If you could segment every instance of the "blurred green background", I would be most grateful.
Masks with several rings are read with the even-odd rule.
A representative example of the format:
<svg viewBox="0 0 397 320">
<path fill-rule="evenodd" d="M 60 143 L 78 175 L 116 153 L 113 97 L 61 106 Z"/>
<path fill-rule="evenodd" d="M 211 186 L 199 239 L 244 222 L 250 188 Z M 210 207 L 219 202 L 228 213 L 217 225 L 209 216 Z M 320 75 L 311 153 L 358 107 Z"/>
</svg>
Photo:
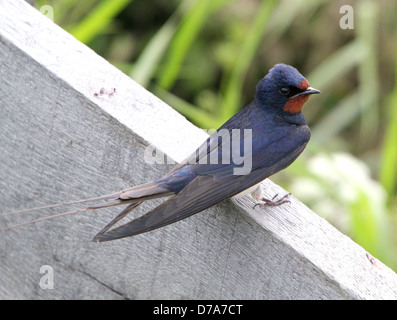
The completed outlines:
<svg viewBox="0 0 397 320">
<path fill-rule="evenodd" d="M 304 112 L 312 131 L 312 139 L 302 156 L 289 168 L 271 178 L 361 245 L 372 255 L 397 271 L 397 85 L 395 80 L 397 73 L 397 2 L 387 0 L 380 1 L 290 0 L 279 1 L 239 0 L 85 0 L 37 0 L 35 5 L 39 10 L 44 4 L 53 7 L 54 21 L 185 116 L 198 126 L 207 129 L 218 127 L 253 98 L 256 84 L 274 64 L 282 62 L 295 66 L 309 81 L 312 86 L 321 90 L 321 95 L 312 97 L 304 107 Z M 350 5 L 353 11 L 352 29 L 341 29 L 349 12 L 339 10 L 345 5 Z"/>
</svg>

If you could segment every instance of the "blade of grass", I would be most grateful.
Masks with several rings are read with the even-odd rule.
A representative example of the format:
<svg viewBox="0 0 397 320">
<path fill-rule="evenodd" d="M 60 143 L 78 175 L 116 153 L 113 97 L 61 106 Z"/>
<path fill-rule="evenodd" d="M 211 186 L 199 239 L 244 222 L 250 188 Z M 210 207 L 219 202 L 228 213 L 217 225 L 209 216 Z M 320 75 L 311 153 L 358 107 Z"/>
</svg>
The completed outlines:
<svg viewBox="0 0 397 320">
<path fill-rule="evenodd" d="M 277 2 L 273 0 L 271 1 L 263 1 L 259 8 L 252 25 L 250 29 L 247 33 L 243 43 L 242 43 L 240 52 L 238 54 L 234 65 L 225 87 L 224 96 L 220 105 L 219 115 L 221 120 L 225 121 L 237 112 L 240 107 L 242 86 L 245 78 L 245 75 L 257 51 L 258 46 L 261 42 L 266 29 L 267 24 Z"/>
<path fill-rule="evenodd" d="M 145 87 L 147 87 L 150 81 L 154 76 L 160 62 L 171 42 L 179 25 L 180 16 L 184 16 L 190 12 L 190 2 L 182 1 L 175 11 L 162 27 L 154 35 L 141 53 L 130 72 L 130 77 Z"/>
<path fill-rule="evenodd" d="M 103 0 L 95 8 L 83 21 L 76 26 L 72 28 L 69 32 L 79 40 L 84 43 L 88 43 L 96 36 L 105 30 L 112 21 L 114 17 L 126 7 L 132 0 Z"/>
<path fill-rule="evenodd" d="M 332 83 L 341 77 L 363 61 L 366 55 L 367 47 L 360 41 L 354 40 L 344 46 L 329 57 L 312 72 L 308 77 L 310 83 L 315 83 L 318 88 L 324 92 L 327 92 L 323 88 L 331 87 Z M 359 97 L 359 93 L 355 92 L 348 96 L 335 107 L 319 122 L 314 125 L 312 130 L 313 134 L 313 140 L 319 143 L 323 143 L 330 140 L 334 137 L 344 128 L 354 121 L 360 115 Z"/>
<path fill-rule="evenodd" d="M 195 3 L 183 19 L 171 44 L 168 59 L 163 70 L 162 71 L 159 78 L 158 85 L 165 89 L 169 89 L 174 84 L 182 64 L 183 60 L 187 53 L 189 48 L 196 38 L 211 10 L 209 10 L 212 0 L 201 0 L 195 2 Z"/>
<path fill-rule="evenodd" d="M 145 87 L 147 86 L 157 70 L 160 61 L 168 47 L 179 26 L 178 20 L 180 19 L 180 16 L 185 16 L 191 12 L 190 3 L 183 1 L 167 21 L 157 32 L 152 38 L 140 55 L 133 67 L 130 73 L 131 77 Z M 210 2 L 209 10 L 212 12 L 217 10 L 231 0 L 218 0 Z"/>
<path fill-rule="evenodd" d="M 160 61 L 164 54 L 177 28 L 177 25 L 175 21 L 175 16 L 172 16 L 151 39 L 147 45 L 144 50 L 140 55 L 129 74 L 131 78 L 132 78 L 143 86 L 147 87 L 151 79 L 152 79 Z"/>
<path fill-rule="evenodd" d="M 358 197 L 356 201 L 349 206 L 349 210 L 352 226 L 353 239 L 371 253 L 383 262 L 391 267 L 395 267 L 395 265 L 391 248 L 393 247 L 387 213 L 385 205 L 385 200 L 381 192 L 373 192 L 369 195 L 364 186 L 362 190 L 357 186 Z"/>
<path fill-rule="evenodd" d="M 296 0 L 292 1 L 288 0 L 282 0 L 272 13 L 268 26 L 269 32 L 268 36 L 264 45 L 267 48 L 271 47 L 275 41 L 279 39 L 282 35 L 291 25 L 294 19 L 295 19 L 300 15 L 312 10 L 331 0 Z"/>
<path fill-rule="evenodd" d="M 311 82 L 316 84 L 316 88 L 318 87 L 320 90 L 326 87 L 356 66 L 364 59 L 367 53 L 367 47 L 357 40 L 353 40 L 338 50 L 332 55 L 326 58 L 323 63 L 318 66 L 308 77 Z"/>
<path fill-rule="evenodd" d="M 62 21 L 64 25 L 66 30 L 68 30 L 78 23 L 82 21 L 89 11 L 90 12 L 98 3 L 98 0 L 89 0 L 85 1 L 73 0 L 67 0 L 65 1 L 57 1 L 58 7 L 59 5 L 58 11 L 62 17 Z"/>
<path fill-rule="evenodd" d="M 196 107 L 192 105 L 180 98 L 165 90 L 160 87 L 156 86 L 153 91 L 154 94 L 161 99 L 174 108 L 174 109 L 190 119 L 194 119 L 195 124 L 200 127 L 204 129 L 217 129 L 220 125 L 219 121 L 210 114 L 204 110 Z"/>
<path fill-rule="evenodd" d="M 367 134 L 370 132 L 376 132 L 379 120 L 378 96 L 379 84 L 377 70 L 377 25 L 378 23 L 377 18 L 378 6 L 377 2 L 369 1 L 360 1 L 357 12 L 358 21 L 356 31 L 357 29 L 357 40 L 362 42 L 363 46 L 367 47 L 365 57 L 359 64 L 358 68 L 359 88 L 361 114 L 360 135 L 367 145 L 376 138 L 376 134 Z"/>
<path fill-rule="evenodd" d="M 390 112 L 389 120 L 384 137 L 382 149 L 381 154 L 380 177 L 380 181 L 388 193 L 389 197 L 393 196 L 396 192 L 397 174 L 397 105 L 397 54 L 395 60 L 395 82 L 393 91 L 391 95 L 389 112 Z"/>
<path fill-rule="evenodd" d="M 359 102 L 359 95 L 356 91 L 345 98 L 336 106 L 324 117 L 318 121 L 316 123 L 311 130 L 313 142 L 317 143 L 318 145 L 322 145 L 336 136 L 346 127 L 356 119 L 360 113 Z"/>
</svg>

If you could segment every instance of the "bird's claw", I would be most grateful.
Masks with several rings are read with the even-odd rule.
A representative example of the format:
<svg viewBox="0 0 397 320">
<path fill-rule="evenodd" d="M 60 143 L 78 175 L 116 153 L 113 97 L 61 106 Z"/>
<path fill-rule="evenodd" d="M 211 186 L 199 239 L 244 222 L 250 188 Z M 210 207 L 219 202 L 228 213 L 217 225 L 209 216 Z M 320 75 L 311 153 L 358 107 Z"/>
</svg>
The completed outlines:
<svg viewBox="0 0 397 320">
<path fill-rule="evenodd" d="M 271 199 L 262 198 L 260 202 L 255 203 L 254 208 L 257 206 L 258 206 L 262 208 L 266 206 L 278 206 L 285 203 L 290 203 L 290 201 L 286 199 L 292 194 L 290 193 L 289 193 L 283 196 L 282 198 L 275 200 L 278 196 L 279 195 L 278 193 Z"/>
</svg>

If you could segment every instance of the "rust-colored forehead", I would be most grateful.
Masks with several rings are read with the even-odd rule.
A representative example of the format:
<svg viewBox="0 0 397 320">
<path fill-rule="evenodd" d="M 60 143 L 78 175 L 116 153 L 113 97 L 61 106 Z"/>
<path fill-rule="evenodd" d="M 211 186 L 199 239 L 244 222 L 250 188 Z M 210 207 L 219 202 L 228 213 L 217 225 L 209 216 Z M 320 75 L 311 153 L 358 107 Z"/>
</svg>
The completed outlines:
<svg viewBox="0 0 397 320">
<path fill-rule="evenodd" d="M 308 81 L 305 79 L 300 82 L 299 89 L 304 90 L 305 90 L 310 86 Z"/>
</svg>

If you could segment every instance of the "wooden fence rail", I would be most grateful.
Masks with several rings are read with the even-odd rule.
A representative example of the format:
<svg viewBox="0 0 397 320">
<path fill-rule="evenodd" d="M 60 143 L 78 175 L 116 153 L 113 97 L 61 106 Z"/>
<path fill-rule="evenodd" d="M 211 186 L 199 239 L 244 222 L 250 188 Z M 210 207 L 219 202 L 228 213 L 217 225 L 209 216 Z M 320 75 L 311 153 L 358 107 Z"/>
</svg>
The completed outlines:
<svg viewBox="0 0 397 320">
<path fill-rule="evenodd" d="M 93 243 L 90 238 L 120 210 L 107 209 L 51 220 L 0 233 L 0 299 L 212 299 L 397 299 L 397 278 L 396 274 L 293 197 L 291 203 L 278 207 L 262 209 L 253 207 L 253 200 L 247 197 L 240 200 L 227 201 L 183 221 L 139 236 L 106 243 Z M 151 164 L 144 160 L 146 146 L 151 145 L 165 153 L 168 160 L 180 161 L 194 150 L 206 137 L 205 133 L 191 124 L 182 116 L 111 65 L 32 7 L 20 0 L 0 0 L 0 212 L 5 212 L 100 195 L 158 178 L 173 164 Z M 0 217 L 0 228 L 36 216 L 32 215 Z M 267 180 L 263 186 L 268 197 L 284 190 Z M 59 212 L 58 208 L 44 211 L 48 214 Z M 145 211 L 153 204 L 142 205 Z"/>
</svg>

